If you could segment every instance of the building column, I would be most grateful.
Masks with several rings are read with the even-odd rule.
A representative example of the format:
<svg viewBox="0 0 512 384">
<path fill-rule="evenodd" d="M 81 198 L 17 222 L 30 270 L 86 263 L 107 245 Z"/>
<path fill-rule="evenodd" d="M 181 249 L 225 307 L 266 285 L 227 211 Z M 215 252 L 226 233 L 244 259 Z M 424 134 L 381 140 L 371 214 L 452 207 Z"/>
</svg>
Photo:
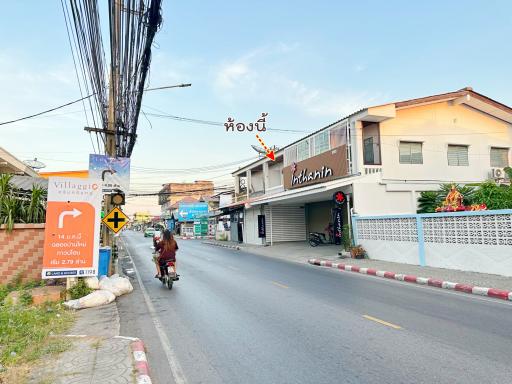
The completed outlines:
<svg viewBox="0 0 512 384">
<path fill-rule="evenodd" d="M 240 193 L 240 177 L 239 175 L 235 175 L 234 177 L 235 179 L 234 183 L 235 197 Z"/>
<path fill-rule="evenodd" d="M 269 162 L 264 162 L 263 165 L 263 172 L 264 192 L 265 194 L 268 188 L 269 190 Z"/>
<path fill-rule="evenodd" d="M 361 121 L 357 120 L 352 124 L 355 124 L 354 130 L 352 150 L 353 172 L 354 173 L 362 172 L 360 173 L 364 176 L 364 168 L 363 145 L 363 125 Z"/>
<path fill-rule="evenodd" d="M 247 199 L 251 198 L 250 197 L 251 183 L 251 175 L 252 171 L 251 170 L 247 170 L 246 173 L 246 181 Z"/>
</svg>

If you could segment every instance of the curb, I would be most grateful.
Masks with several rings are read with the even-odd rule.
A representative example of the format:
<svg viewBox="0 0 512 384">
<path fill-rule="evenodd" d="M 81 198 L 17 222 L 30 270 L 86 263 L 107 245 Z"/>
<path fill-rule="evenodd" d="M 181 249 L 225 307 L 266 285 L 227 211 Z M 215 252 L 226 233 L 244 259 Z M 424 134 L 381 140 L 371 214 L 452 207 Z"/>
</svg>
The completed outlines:
<svg viewBox="0 0 512 384">
<path fill-rule="evenodd" d="M 152 383 L 151 379 L 149 375 L 149 367 L 145 351 L 145 347 L 143 341 L 138 339 L 131 343 L 131 347 L 133 355 L 134 361 L 134 369 L 136 376 L 136 380 L 137 384 L 150 384 Z"/>
<path fill-rule="evenodd" d="M 359 273 L 385 278 L 434 287 L 459 291 L 461 292 L 483 296 L 493 297 L 499 299 L 512 301 L 512 291 L 503 290 L 501 289 L 481 287 L 471 285 L 439 280 L 438 279 L 423 277 L 419 277 L 412 275 L 407 275 L 367 268 L 354 266 L 316 259 L 309 259 L 307 263 L 314 265 L 333 268 L 341 270 Z"/>
<path fill-rule="evenodd" d="M 224 244 L 217 243 L 211 242 L 203 241 L 203 245 L 204 244 L 221 247 L 233 249 L 238 250 L 242 249 L 241 248 L 240 246 Z"/>
<path fill-rule="evenodd" d="M 187 237 L 179 237 L 179 239 L 184 240 L 200 239 L 201 240 L 209 239 L 213 239 L 213 236 L 189 236 Z"/>
</svg>

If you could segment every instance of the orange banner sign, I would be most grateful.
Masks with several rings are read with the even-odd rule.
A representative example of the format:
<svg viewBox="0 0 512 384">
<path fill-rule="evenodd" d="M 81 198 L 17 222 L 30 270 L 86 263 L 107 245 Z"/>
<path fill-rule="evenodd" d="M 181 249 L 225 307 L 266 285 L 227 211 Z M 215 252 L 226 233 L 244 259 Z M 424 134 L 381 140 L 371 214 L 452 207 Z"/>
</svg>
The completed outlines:
<svg viewBox="0 0 512 384">
<path fill-rule="evenodd" d="M 101 180 L 89 179 L 51 177 L 49 181 L 45 233 L 45 240 L 42 275 L 42 279 L 53 278 L 96 276 L 98 272 L 100 213 L 102 195 Z"/>
</svg>

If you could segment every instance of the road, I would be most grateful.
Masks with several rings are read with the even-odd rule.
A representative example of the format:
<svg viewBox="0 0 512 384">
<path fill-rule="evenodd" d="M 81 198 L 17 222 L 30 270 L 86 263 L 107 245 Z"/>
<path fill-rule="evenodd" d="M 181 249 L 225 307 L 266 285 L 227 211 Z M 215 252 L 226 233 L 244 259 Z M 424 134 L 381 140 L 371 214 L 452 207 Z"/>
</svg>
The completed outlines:
<svg viewBox="0 0 512 384">
<path fill-rule="evenodd" d="M 171 292 L 153 277 L 155 272 L 150 257 L 150 239 L 144 239 L 141 233 L 126 231 L 122 238 L 134 264 L 127 258 L 122 262 L 126 273 L 138 272 L 142 288 L 134 276 L 135 293 L 121 297 L 118 303 L 121 319 L 121 334 L 141 337 L 146 341 L 152 376 L 155 383 L 340 383 L 512 383 L 512 307 L 509 303 L 383 279 L 283 261 L 203 244 L 198 240 L 179 241 L 178 268 L 182 277 Z M 143 294 L 151 302 L 148 308 Z"/>
</svg>

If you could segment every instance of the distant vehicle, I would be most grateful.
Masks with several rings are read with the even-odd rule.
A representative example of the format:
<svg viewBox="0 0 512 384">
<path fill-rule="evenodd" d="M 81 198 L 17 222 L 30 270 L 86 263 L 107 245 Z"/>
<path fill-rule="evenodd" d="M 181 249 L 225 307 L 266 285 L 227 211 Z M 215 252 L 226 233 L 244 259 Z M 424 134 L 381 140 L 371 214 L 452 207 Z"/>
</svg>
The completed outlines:
<svg viewBox="0 0 512 384">
<path fill-rule="evenodd" d="M 155 233 L 156 232 L 154 228 L 150 227 L 151 228 L 147 228 L 144 232 L 144 237 L 153 237 Z"/>
</svg>

